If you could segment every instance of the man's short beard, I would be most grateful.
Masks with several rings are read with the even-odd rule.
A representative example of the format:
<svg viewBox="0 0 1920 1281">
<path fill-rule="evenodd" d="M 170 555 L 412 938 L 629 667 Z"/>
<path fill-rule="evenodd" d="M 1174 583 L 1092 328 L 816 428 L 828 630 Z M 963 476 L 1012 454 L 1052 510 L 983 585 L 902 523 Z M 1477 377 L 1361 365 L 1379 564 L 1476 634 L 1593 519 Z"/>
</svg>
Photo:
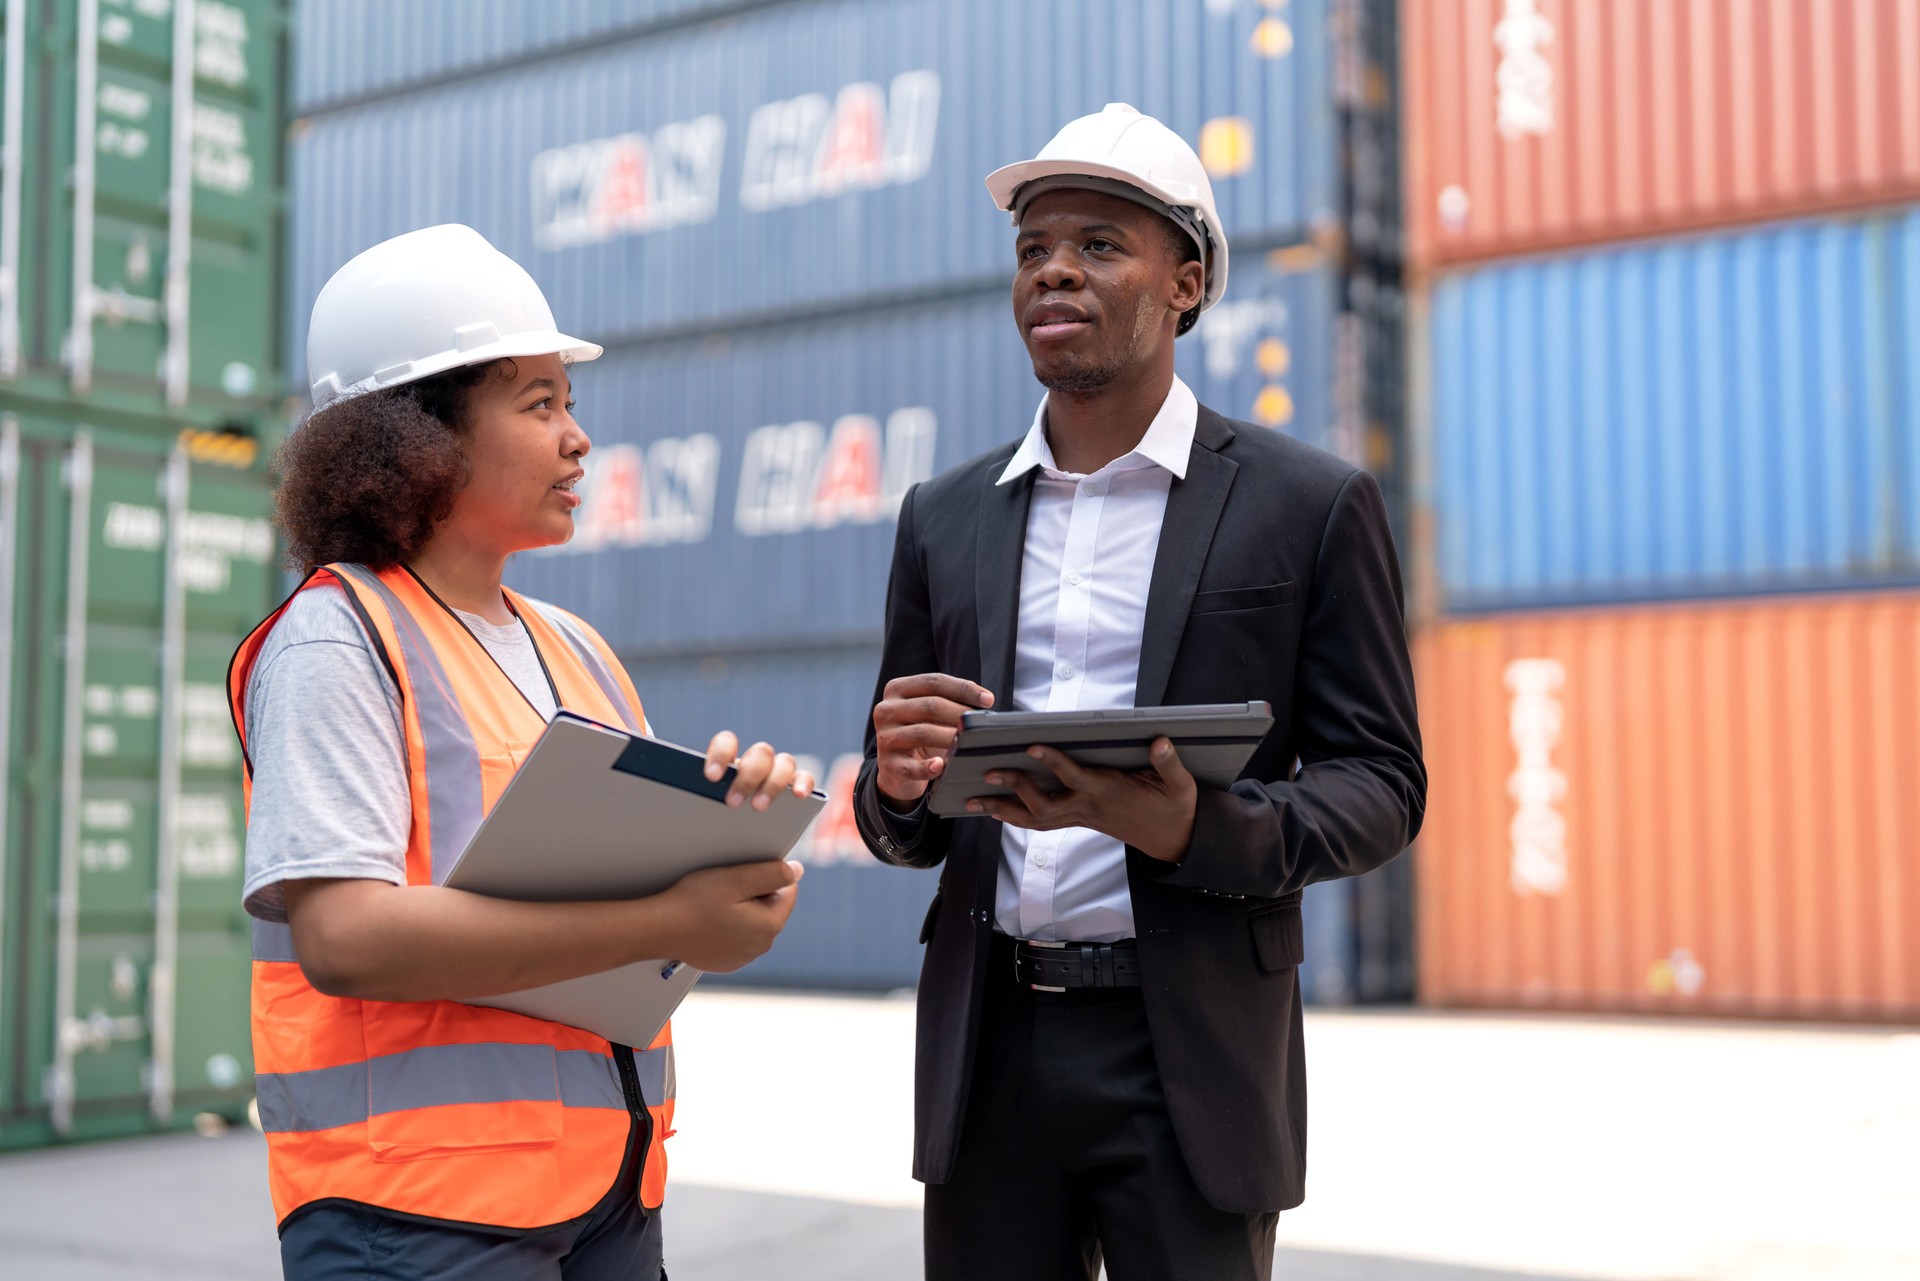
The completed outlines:
<svg viewBox="0 0 1920 1281">
<path fill-rule="evenodd" d="M 1079 393 L 1097 390 L 1114 382 L 1125 369 L 1125 362 L 1115 361 L 1106 364 L 1086 365 L 1044 373 L 1036 370 L 1036 377 L 1048 390 L 1066 393 Z"/>
</svg>

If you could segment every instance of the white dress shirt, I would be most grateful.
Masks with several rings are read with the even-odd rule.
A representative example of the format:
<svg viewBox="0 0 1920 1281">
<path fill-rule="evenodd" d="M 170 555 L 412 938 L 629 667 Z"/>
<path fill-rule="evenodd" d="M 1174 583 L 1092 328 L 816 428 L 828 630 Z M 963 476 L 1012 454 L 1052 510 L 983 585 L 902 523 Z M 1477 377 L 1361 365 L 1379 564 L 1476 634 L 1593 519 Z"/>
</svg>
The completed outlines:
<svg viewBox="0 0 1920 1281">
<path fill-rule="evenodd" d="M 1186 475 L 1197 424 L 1198 400 L 1178 377 L 1136 449 L 1086 476 L 1060 470 L 1046 439 L 1046 399 L 1042 399 L 1029 432 L 997 482 L 1005 485 L 1038 467 L 1025 537 L 1012 696 L 996 705 L 1018 711 L 1130 708 L 1134 705 L 1147 600 L 1171 483 Z M 1135 930 L 1122 843 L 1084 827 L 1037 833 L 1005 825 L 996 899 L 996 928 L 1014 937 L 1052 941 L 1103 942 L 1133 937 Z"/>
</svg>

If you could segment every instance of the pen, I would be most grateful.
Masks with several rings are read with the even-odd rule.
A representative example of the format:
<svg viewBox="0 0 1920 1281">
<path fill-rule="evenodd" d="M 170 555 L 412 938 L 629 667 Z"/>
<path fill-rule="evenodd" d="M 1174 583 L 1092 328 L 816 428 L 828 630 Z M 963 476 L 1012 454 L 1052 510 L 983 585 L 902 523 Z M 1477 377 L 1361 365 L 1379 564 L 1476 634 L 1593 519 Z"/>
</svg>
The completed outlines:
<svg viewBox="0 0 1920 1281">
<path fill-rule="evenodd" d="M 684 963 L 678 960 L 672 960 L 660 971 L 660 976 L 662 980 L 669 980 L 682 967 Z"/>
</svg>

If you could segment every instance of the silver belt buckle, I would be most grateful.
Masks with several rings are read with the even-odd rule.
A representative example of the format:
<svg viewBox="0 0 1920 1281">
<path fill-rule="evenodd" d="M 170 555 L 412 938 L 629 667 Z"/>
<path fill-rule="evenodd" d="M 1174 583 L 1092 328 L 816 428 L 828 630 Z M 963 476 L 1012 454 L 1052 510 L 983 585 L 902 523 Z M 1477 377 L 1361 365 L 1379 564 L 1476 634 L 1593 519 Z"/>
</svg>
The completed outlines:
<svg viewBox="0 0 1920 1281">
<path fill-rule="evenodd" d="M 1020 980 L 1019 965 L 1019 947 L 1026 946 L 1064 950 L 1070 946 L 1067 942 L 1032 940 L 1016 940 L 1016 981 Z M 1067 992 L 1068 988 L 1035 984 L 1027 984 L 1031 990 L 1059 993 Z"/>
</svg>

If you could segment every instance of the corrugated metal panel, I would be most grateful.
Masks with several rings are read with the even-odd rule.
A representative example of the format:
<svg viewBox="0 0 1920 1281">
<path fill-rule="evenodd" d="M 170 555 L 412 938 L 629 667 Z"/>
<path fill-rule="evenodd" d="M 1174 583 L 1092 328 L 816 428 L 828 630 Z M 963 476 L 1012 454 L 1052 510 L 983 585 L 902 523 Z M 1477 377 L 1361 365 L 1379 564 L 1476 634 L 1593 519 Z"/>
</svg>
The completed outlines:
<svg viewBox="0 0 1920 1281">
<path fill-rule="evenodd" d="M 1913 372 L 1920 347 L 1920 212 L 1894 218 L 1793 224 L 1733 235 L 1499 266 L 1444 280 L 1434 288 L 1431 312 L 1431 447 L 1442 607 L 1459 610 L 1804 588 L 1913 577 L 1920 572 L 1920 403 Z"/>
<path fill-rule="evenodd" d="M 918 931 L 937 882 L 935 873 L 882 866 L 865 851 L 852 818 L 851 799 L 879 663 L 878 645 L 778 652 L 767 651 L 636 662 L 629 666 L 657 735 L 700 747 L 719 729 L 733 729 L 747 743 L 761 738 L 804 757 L 830 795 L 828 806 L 795 853 L 808 868 L 793 917 L 770 953 L 734 975 L 709 977 L 705 982 L 876 990 L 914 987 L 922 960 Z M 1300 977 L 1307 1000 L 1335 1005 L 1405 999 L 1411 994 L 1410 885 L 1404 861 L 1367 877 L 1312 886 L 1305 896 L 1306 961 Z"/>
<path fill-rule="evenodd" d="M 1920 595 L 1906 594 L 1533 615 L 1441 626 L 1422 636 L 1415 649 L 1433 789 L 1418 849 L 1421 993 L 1431 1003 L 1883 1019 L 1920 1018 L 1920 870 L 1920 798 L 1911 783 L 1920 767 Z"/>
<path fill-rule="evenodd" d="M 1898 0 L 1402 0 L 1411 252 L 1421 262 L 1451 261 L 1920 195 L 1920 6 Z"/>
<path fill-rule="evenodd" d="M 614 646 L 627 654 L 878 637 L 898 500 L 907 485 L 1025 433 L 1041 397 L 1004 296 L 998 294 L 823 323 L 791 324 L 616 353 L 575 370 L 578 413 L 596 441 L 575 540 L 563 549 L 516 559 L 509 581 L 593 619 Z M 1309 254 L 1299 272 L 1249 258 L 1230 293 L 1179 346 L 1179 366 L 1203 402 L 1231 416 L 1274 423 L 1317 445 L 1339 444 L 1339 421 L 1328 396 L 1338 278 Z"/>
<path fill-rule="evenodd" d="M 310 301 L 339 264 L 375 241 L 434 222 L 467 221 L 534 273 L 567 326 L 600 342 L 768 315 L 881 304 L 1012 276 L 1012 230 L 981 184 L 992 168 L 1033 154 L 1064 121 L 1119 99 L 1161 116 L 1215 161 L 1215 192 L 1228 230 L 1248 248 L 1295 239 L 1338 216 L 1323 0 L 1291 4 L 1282 16 L 1242 5 L 1222 14 L 1201 0 L 979 0 L 961 7 L 932 0 L 818 0 L 544 61 L 299 123 L 292 133 L 293 232 L 287 351 L 299 368 Z M 1286 39 L 1255 48 L 1254 34 L 1267 21 L 1284 24 Z M 1062 33 L 1010 42 L 1011 31 Z"/>
<path fill-rule="evenodd" d="M 521 61 L 557 49 L 577 46 L 704 15 L 759 8 L 766 0 L 557 0 L 534 5 L 524 0 L 410 0 L 397 6 L 390 0 L 297 0 L 293 7 L 292 109 L 302 113 L 334 103 L 403 90 L 417 83 L 477 72 L 499 63 Z"/>
</svg>

